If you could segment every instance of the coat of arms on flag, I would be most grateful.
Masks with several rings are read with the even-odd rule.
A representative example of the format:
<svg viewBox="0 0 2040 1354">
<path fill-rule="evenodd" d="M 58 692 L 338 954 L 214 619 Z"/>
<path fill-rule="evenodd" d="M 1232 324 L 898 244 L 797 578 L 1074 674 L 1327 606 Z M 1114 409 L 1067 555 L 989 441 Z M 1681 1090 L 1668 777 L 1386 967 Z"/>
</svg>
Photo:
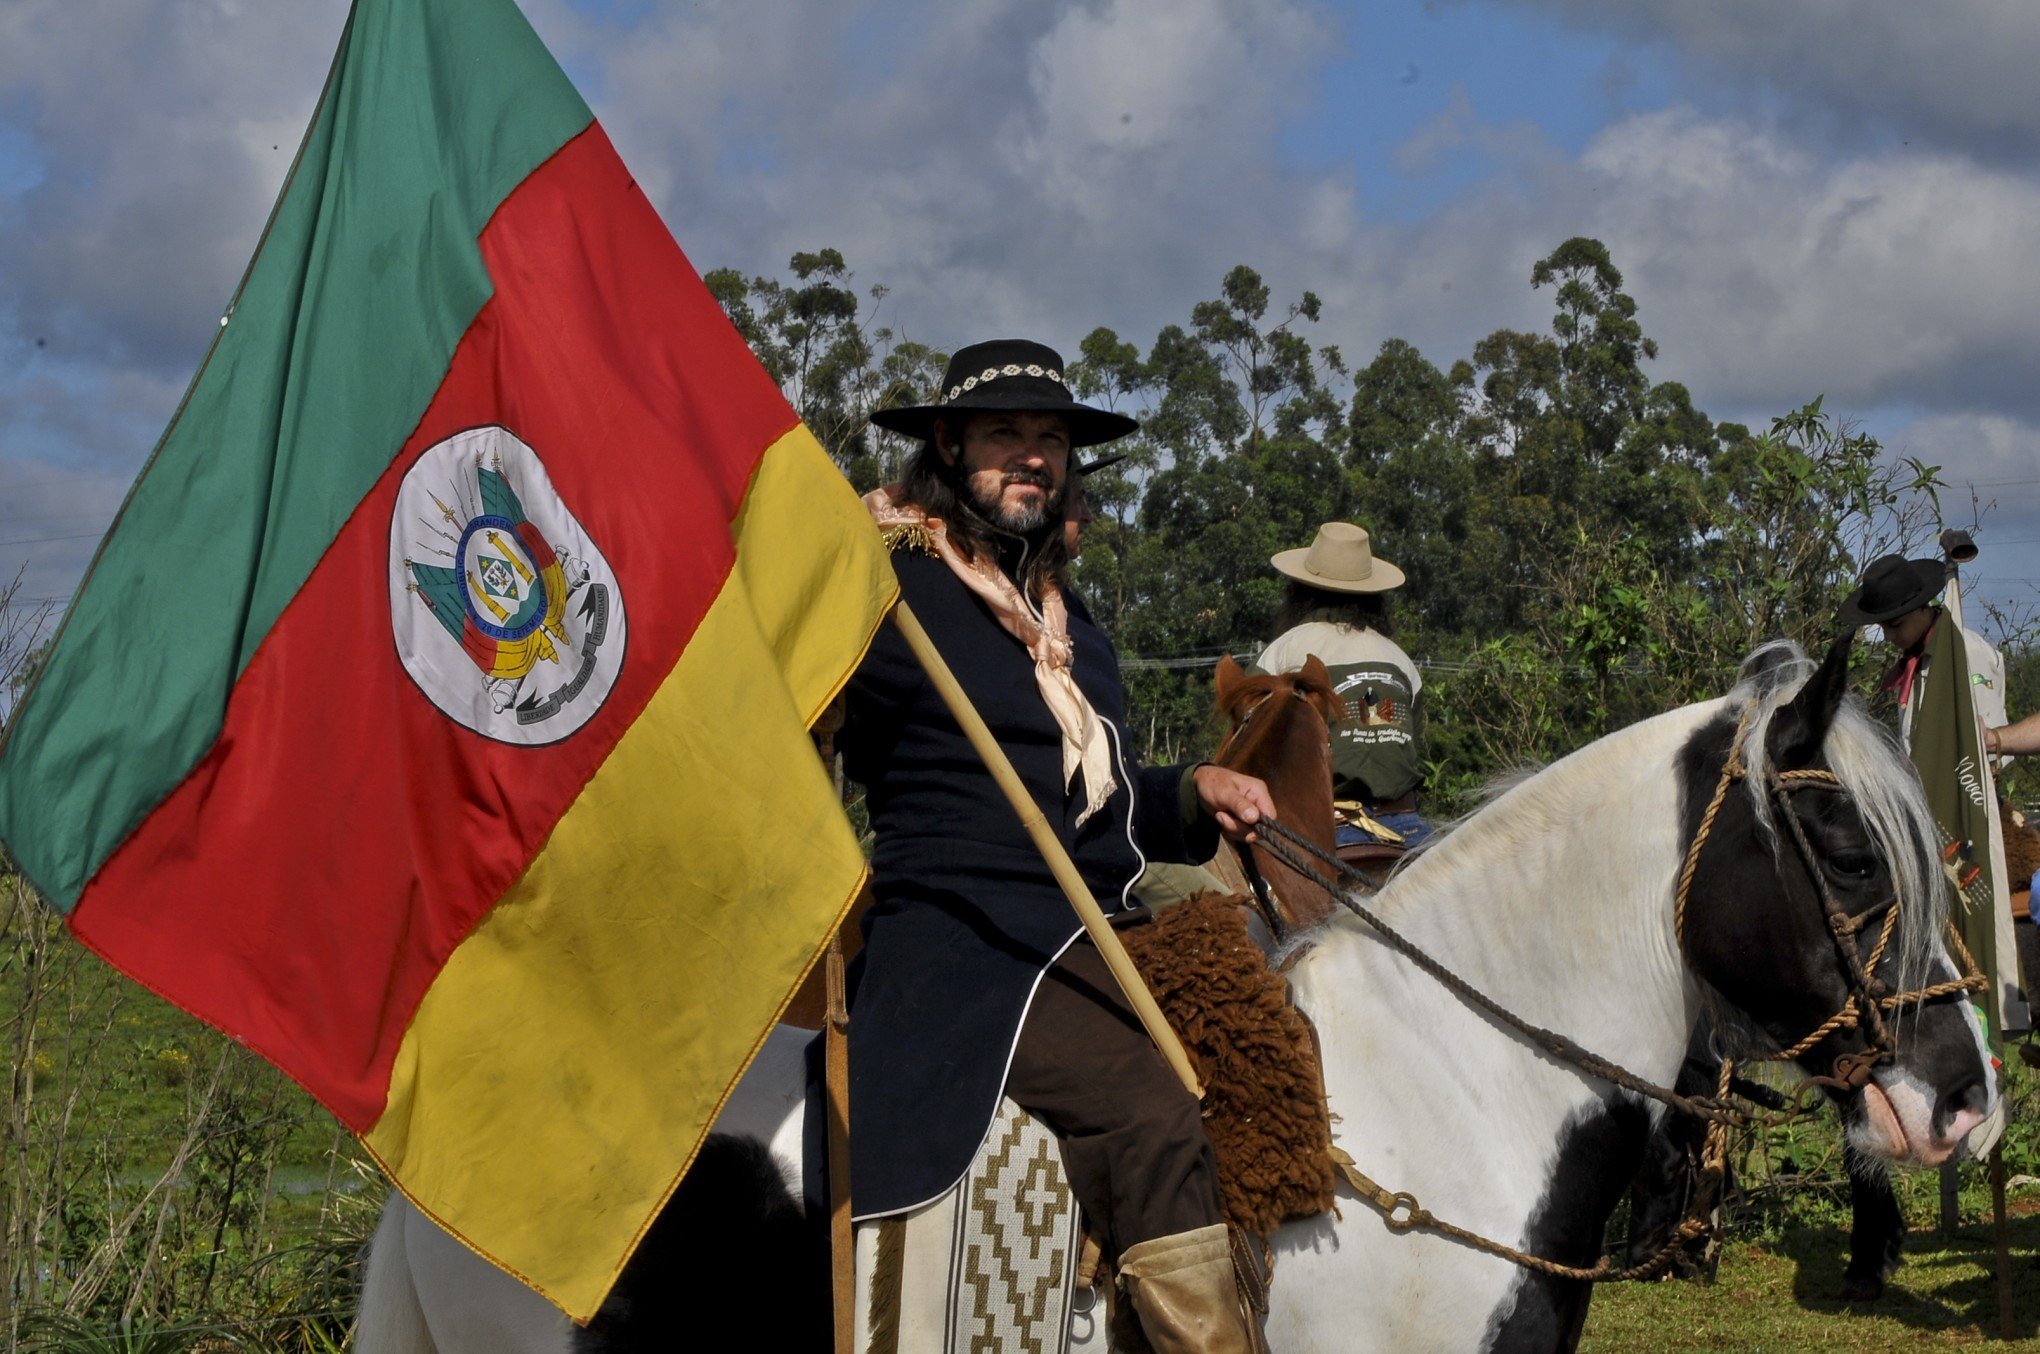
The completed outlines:
<svg viewBox="0 0 2040 1354">
<path fill-rule="evenodd" d="M 555 491 L 536 452 L 506 427 L 488 426 L 463 431 L 427 449 L 405 475 L 398 493 L 390 530 L 392 609 L 397 648 L 407 671 L 437 708 L 469 729 L 499 741 L 530 745 L 557 741 L 582 728 L 607 698 L 623 661 L 626 617 L 614 575 L 595 543 Z"/>
</svg>

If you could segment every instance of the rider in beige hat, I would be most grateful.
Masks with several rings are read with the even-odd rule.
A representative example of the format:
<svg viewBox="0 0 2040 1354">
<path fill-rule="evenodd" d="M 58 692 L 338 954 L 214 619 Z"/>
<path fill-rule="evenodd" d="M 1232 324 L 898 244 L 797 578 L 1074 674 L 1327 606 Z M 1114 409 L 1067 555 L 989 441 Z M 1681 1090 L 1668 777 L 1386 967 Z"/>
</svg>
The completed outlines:
<svg viewBox="0 0 2040 1354">
<path fill-rule="evenodd" d="M 1374 840 L 1414 847 L 1433 834 L 1418 808 L 1424 755 L 1422 681 L 1414 662 L 1393 640 L 1394 626 L 1388 593 L 1405 583 L 1404 571 L 1373 554 L 1369 532 L 1349 522 L 1323 523 L 1310 546 L 1275 553 L 1270 563 L 1289 580 L 1278 619 L 1279 635 L 1259 656 L 1254 668 L 1266 673 L 1296 672 L 1314 655 L 1325 664 L 1350 713 L 1333 732 L 1333 789 L 1341 814 L 1337 843 L 1342 846 Z"/>
</svg>

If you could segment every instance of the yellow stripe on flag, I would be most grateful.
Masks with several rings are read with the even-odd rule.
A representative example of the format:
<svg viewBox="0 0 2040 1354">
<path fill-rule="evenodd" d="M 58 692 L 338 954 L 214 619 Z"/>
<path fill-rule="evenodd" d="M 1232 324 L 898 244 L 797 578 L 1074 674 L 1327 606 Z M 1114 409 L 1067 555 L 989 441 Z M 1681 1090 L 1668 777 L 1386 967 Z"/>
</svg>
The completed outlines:
<svg viewBox="0 0 2040 1354">
<path fill-rule="evenodd" d="M 690 1161 L 722 1102 L 857 891 L 866 863 L 805 730 L 844 683 L 897 590 L 889 562 L 853 493 L 803 426 L 767 451 L 736 521 L 737 565 L 670 676 L 558 825 L 530 868 L 455 952 L 423 1000 L 398 1053 L 387 1109 L 365 1141 L 425 1213 L 459 1219 L 464 1237 L 578 1319 L 591 1317 L 630 1250 Z"/>
</svg>

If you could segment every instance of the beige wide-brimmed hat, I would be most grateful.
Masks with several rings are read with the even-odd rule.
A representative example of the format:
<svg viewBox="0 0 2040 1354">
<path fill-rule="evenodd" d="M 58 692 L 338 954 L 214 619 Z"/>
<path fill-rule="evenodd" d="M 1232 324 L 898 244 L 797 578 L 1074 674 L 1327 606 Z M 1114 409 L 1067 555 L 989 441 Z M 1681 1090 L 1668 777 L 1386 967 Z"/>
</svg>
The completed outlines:
<svg viewBox="0 0 2040 1354">
<path fill-rule="evenodd" d="M 1347 522 L 1329 522 L 1321 525 L 1310 547 L 1281 551 L 1270 558 L 1276 570 L 1309 586 L 1331 591 L 1365 593 L 1391 590 L 1404 584 L 1406 576 L 1400 568 L 1373 555 L 1367 530 Z"/>
</svg>

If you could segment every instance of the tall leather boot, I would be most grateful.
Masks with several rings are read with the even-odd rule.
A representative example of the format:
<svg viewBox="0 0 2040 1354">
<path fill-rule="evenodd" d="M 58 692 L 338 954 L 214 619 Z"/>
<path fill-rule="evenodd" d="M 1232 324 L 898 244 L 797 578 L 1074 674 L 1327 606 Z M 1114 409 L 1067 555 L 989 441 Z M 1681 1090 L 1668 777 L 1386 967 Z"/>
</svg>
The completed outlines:
<svg viewBox="0 0 2040 1354">
<path fill-rule="evenodd" d="M 1139 1243 L 1123 1251 L 1116 1269 L 1128 1290 L 1143 1331 L 1155 1354 L 1251 1354 L 1255 1347 L 1242 1314 L 1225 1225 L 1213 1225 Z"/>
</svg>

